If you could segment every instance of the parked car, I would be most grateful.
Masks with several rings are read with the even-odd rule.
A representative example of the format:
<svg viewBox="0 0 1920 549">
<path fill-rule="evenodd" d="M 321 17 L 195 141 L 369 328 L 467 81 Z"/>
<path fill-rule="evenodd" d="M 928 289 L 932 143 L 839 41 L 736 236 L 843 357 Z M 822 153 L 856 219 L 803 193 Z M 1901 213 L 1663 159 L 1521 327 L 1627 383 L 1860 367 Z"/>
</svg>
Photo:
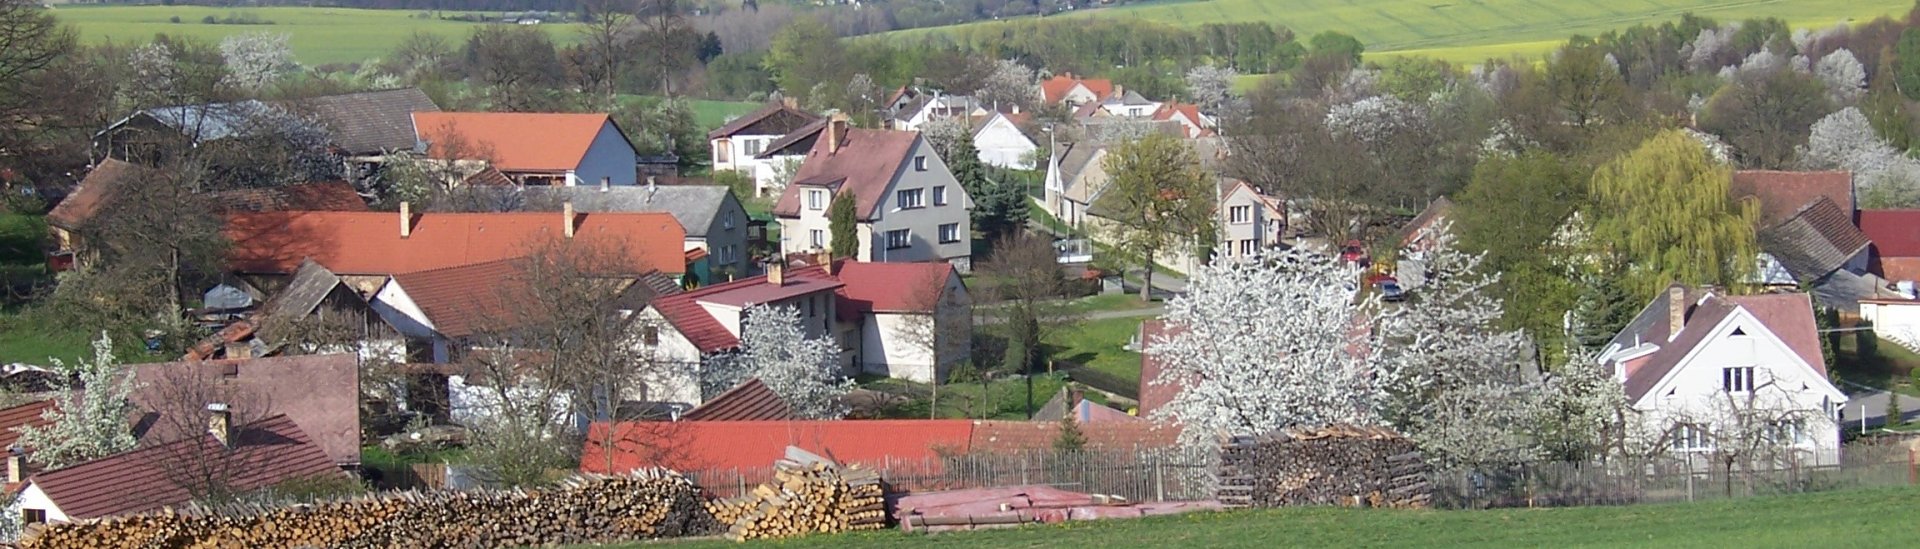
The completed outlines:
<svg viewBox="0 0 1920 549">
<path fill-rule="evenodd" d="M 1364 265 L 1368 261 L 1367 253 L 1362 243 L 1358 240 L 1349 240 L 1341 249 L 1339 257 L 1343 263 L 1352 263 Z"/>
<path fill-rule="evenodd" d="M 1380 293 L 1382 301 L 1389 302 L 1404 302 L 1407 298 L 1407 292 L 1401 287 L 1396 279 L 1389 277 L 1379 279 L 1374 282 L 1374 286 Z"/>
</svg>

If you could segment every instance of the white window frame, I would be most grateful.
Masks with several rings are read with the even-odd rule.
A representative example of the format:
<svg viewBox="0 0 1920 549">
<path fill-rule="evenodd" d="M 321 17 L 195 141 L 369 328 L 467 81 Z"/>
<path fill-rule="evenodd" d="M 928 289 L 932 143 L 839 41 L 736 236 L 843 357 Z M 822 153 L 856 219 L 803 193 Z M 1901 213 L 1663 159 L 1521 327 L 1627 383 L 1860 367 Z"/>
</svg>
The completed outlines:
<svg viewBox="0 0 1920 549">
<path fill-rule="evenodd" d="M 885 233 L 885 240 L 886 249 L 890 250 L 911 248 L 912 244 L 911 229 L 898 229 L 896 230 L 890 230 Z"/>
<path fill-rule="evenodd" d="M 827 245 L 825 241 L 826 235 L 826 231 L 822 229 L 812 229 L 809 231 L 810 241 L 810 245 L 814 248 L 823 248 Z"/>
<path fill-rule="evenodd" d="M 763 139 L 748 139 L 744 141 L 744 155 L 748 157 L 753 157 L 763 152 L 767 141 Z"/>
<path fill-rule="evenodd" d="M 914 156 L 914 167 L 915 171 L 923 172 L 928 170 L 927 156 L 922 155 Z"/>
<path fill-rule="evenodd" d="M 925 207 L 925 196 L 924 189 L 918 188 L 913 189 L 903 189 L 896 191 L 896 210 L 902 210 L 919 209 Z"/>
<path fill-rule="evenodd" d="M 1742 394 L 1751 393 L 1757 384 L 1757 378 L 1758 369 L 1754 366 L 1735 366 L 1731 367 L 1722 367 L 1723 390 L 1732 394 Z"/>
<path fill-rule="evenodd" d="M 825 209 L 829 201 L 828 196 L 828 191 L 824 189 L 807 189 L 806 193 L 807 209 L 816 211 Z"/>
<path fill-rule="evenodd" d="M 943 185 L 938 185 L 933 187 L 932 188 L 932 197 L 934 206 L 943 206 L 948 203 L 947 192 L 947 186 Z"/>
<path fill-rule="evenodd" d="M 939 241 L 943 244 L 959 242 L 960 240 L 958 229 L 958 223 L 951 223 L 939 225 L 938 230 Z"/>
<path fill-rule="evenodd" d="M 1252 222 L 1252 206 L 1248 205 L 1237 205 L 1229 207 L 1229 224 L 1247 224 Z"/>
<path fill-rule="evenodd" d="M 1714 446 L 1710 428 L 1704 425 L 1696 424 L 1681 423 L 1676 425 L 1672 433 L 1670 448 L 1677 452 L 1701 452 L 1713 450 Z"/>
</svg>

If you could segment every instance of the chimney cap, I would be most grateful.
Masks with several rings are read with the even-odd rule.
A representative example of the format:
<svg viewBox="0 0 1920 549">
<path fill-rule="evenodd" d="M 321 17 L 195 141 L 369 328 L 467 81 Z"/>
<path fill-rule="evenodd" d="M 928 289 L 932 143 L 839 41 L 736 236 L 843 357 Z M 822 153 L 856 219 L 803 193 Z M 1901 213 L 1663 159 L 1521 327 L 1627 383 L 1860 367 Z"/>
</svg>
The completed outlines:
<svg viewBox="0 0 1920 549">
<path fill-rule="evenodd" d="M 229 412 L 229 406 L 224 403 L 214 402 L 216 403 L 210 403 L 206 405 L 206 410 L 213 412 Z"/>
</svg>

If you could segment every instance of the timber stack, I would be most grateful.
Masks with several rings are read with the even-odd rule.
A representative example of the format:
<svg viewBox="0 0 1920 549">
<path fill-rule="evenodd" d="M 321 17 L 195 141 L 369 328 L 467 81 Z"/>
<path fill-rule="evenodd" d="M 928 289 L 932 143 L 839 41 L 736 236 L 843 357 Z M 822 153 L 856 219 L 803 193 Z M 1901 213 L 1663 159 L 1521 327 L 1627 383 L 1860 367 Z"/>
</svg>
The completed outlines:
<svg viewBox="0 0 1920 549">
<path fill-rule="evenodd" d="M 424 492 L 405 492 L 303 505 L 277 506 L 234 504 L 50 525 L 36 525 L 19 542 L 22 549 L 86 547 L 93 548 L 160 548 L 247 547 L 252 548 L 507 547 L 609 542 L 715 533 L 718 526 L 707 513 L 698 488 L 679 474 L 662 470 L 644 470 L 621 476 L 579 476 L 545 489 Z"/>
<path fill-rule="evenodd" d="M 822 457 L 790 447 L 785 458 L 776 463 L 773 482 L 756 486 L 752 491 L 738 497 L 708 502 L 708 511 L 726 530 L 726 536 L 736 541 L 790 537 L 807 534 L 882 529 L 886 524 L 885 494 L 878 471 L 854 465 L 844 467 Z"/>
<path fill-rule="evenodd" d="M 1411 440 L 1384 428 L 1336 425 L 1327 427 L 1290 429 L 1264 435 L 1232 437 L 1222 443 L 1217 499 L 1226 507 L 1273 507 L 1319 505 L 1407 508 L 1424 508 L 1430 505 L 1433 490 L 1428 478 L 1429 466 Z"/>
</svg>

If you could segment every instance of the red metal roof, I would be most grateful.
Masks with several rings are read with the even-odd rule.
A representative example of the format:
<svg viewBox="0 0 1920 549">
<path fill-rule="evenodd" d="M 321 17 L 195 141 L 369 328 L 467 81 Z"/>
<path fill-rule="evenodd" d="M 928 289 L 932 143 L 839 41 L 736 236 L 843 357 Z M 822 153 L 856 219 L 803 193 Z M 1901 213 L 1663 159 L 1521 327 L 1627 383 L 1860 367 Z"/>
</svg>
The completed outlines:
<svg viewBox="0 0 1920 549">
<path fill-rule="evenodd" d="M 955 269 L 947 262 L 905 263 L 838 261 L 835 275 L 844 285 L 838 292 L 845 304 L 860 312 L 929 312 L 938 301 L 917 292 L 931 287 L 942 293 Z"/>
<path fill-rule="evenodd" d="M 1878 209 L 1874 210 L 1859 210 L 1858 215 L 1858 226 L 1872 243 L 1876 256 L 1885 258 L 1898 257 L 1920 257 L 1920 209 Z"/>
<path fill-rule="evenodd" d="M 359 360 L 352 354 L 329 354 L 226 360 L 140 364 L 134 369 L 134 377 L 142 384 L 129 398 L 151 417 L 151 429 L 139 435 L 145 441 L 178 439 L 183 433 L 176 432 L 180 425 L 198 425 L 198 421 L 162 420 L 158 414 L 191 412 L 199 415 L 200 407 L 182 411 L 174 401 L 182 383 L 203 383 L 212 388 L 202 396 L 226 398 L 238 418 L 258 417 L 269 414 L 283 414 L 290 418 L 337 464 L 356 464 L 360 462 Z"/>
<path fill-rule="evenodd" d="M 304 259 L 311 259 L 342 275 L 388 275 L 472 264 L 524 256 L 544 241 L 563 238 L 567 218 L 561 213 L 429 213 L 412 215 L 410 236 L 401 237 L 401 216 L 391 212 L 277 212 L 229 214 L 225 234 L 233 244 L 229 251 L 229 263 L 235 270 L 252 273 L 293 273 Z M 674 274 L 685 273 L 684 228 L 668 213 L 576 213 L 572 220 L 577 238 L 624 249 L 631 274 L 657 271 Z"/>
<path fill-rule="evenodd" d="M 967 451 L 973 428 L 970 420 L 842 420 L 838 421 L 711 421 L 592 423 L 581 459 L 583 471 L 600 473 L 628 471 L 638 467 L 659 466 L 684 471 L 739 468 L 743 469 L 766 468 L 783 457 L 786 446 L 796 446 L 842 463 L 881 464 L 890 459 L 922 460 L 936 457 L 945 450 Z M 611 439 L 612 445 L 600 444 Z"/>
<path fill-rule="evenodd" d="M 805 155 L 803 163 L 772 210 L 775 215 L 785 217 L 799 216 L 800 194 L 806 186 L 832 186 L 835 195 L 847 191 L 855 192 L 857 216 L 861 220 L 871 220 L 880 205 L 890 198 L 883 196 L 894 177 L 911 160 L 909 156 L 921 138 L 919 132 L 863 129 L 846 129 L 838 149 L 829 152 L 830 142 L 824 138 L 817 141 Z"/>
<path fill-rule="evenodd" d="M 682 421 L 783 421 L 800 419 L 792 411 L 790 406 L 759 379 L 755 377 L 720 394 L 681 416 Z"/>
<path fill-rule="evenodd" d="M 224 449 L 212 435 L 206 434 L 152 446 L 56 470 L 39 472 L 28 481 L 39 488 L 71 519 L 85 519 L 141 512 L 185 504 L 194 498 L 188 471 L 213 472 L 225 477 L 223 484 L 231 490 L 251 491 L 295 479 L 344 474 L 292 419 L 280 414 L 234 430 L 232 450 Z"/>
<path fill-rule="evenodd" d="M 437 112 L 414 112 L 413 119 L 416 136 L 430 144 L 429 154 L 436 158 L 463 157 L 456 160 L 486 160 L 503 171 L 563 171 L 577 168 L 601 131 L 608 129 L 616 131 L 608 114 L 550 113 Z"/>
<path fill-rule="evenodd" d="M 27 426 L 42 427 L 52 423 L 42 417 L 45 412 L 54 408 L 56 403 L 52 400 L 41 400 L 3 409 L 0 409 L 0 449 L 10 448 L 17 442 L 20 436 L 16 429 Z"/>
</svg>

